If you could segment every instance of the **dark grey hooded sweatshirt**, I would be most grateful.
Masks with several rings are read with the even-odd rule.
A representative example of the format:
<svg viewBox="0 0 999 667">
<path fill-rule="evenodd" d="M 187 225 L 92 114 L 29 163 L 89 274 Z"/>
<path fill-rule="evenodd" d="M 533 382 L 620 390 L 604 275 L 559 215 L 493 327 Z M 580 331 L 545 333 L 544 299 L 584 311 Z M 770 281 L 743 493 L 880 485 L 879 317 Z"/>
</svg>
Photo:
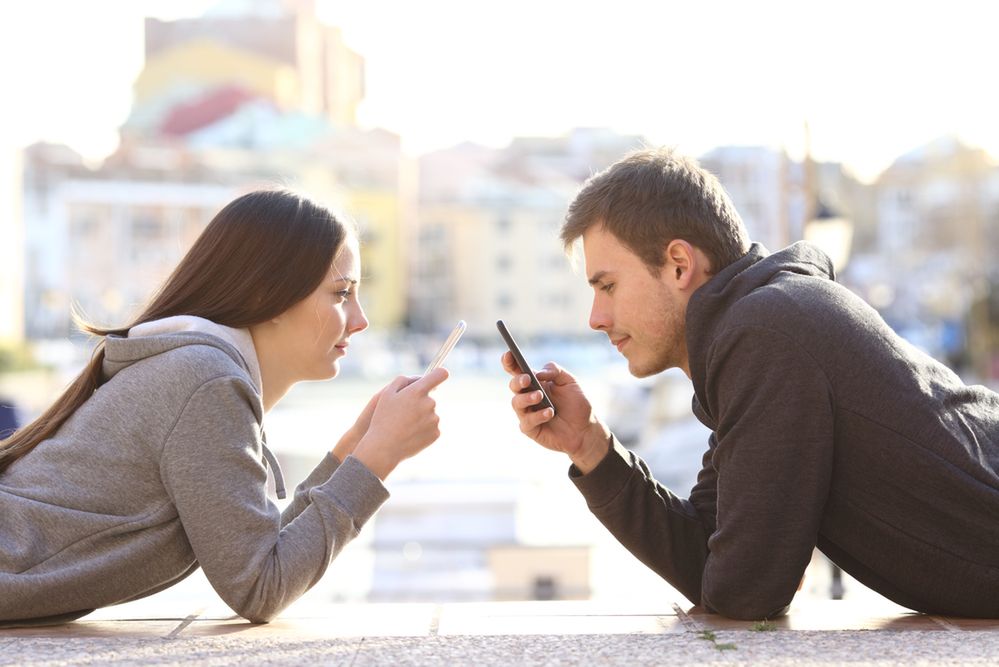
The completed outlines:
<svg viewBox="0 0 999 667">
<path fill-rule="evenodd" d="M 965 386 L 955 374 L 897 336 L 871 307 L 835 281 L 830 260 L 815 248 L 801 242 L 770 256 L 757 244 L 743 258 L 718 273 L 690 298 L 686 318 L 694 413 L 712 432 L 696 485 L 685 500 L 655 482 L 642 460 L 615 442 L 609 455 L 587 476 L 572 468 L 570 474 L 593 512 L 629 550 L 692 601 L 732 618 L 768 618 L 785 612 L 816 546 L 849 574 L 899 604 L 924 613 L 999 618 L 999 395 L 980 386 Z"/>
<path fill-rule="evenodd" d="M 281 513 L 268 498 L 266 460 L 272 459 L 263 444 L 263 411 L 256 358 L 249 332 L 217 326 L 203 319 L 178 318 L 184 331 L 107 339 L 104 384 L 56 433 L 0 474 L 0 623 L 27 619 L 68 620 L 98 608 L 146 596 L 173 585 L 200 566 L 219 595 L 237 614 L 254 621 L 267 621 L 319 580 L 330 562 L 389 495 L 379 479 L 352 456 L 341 464 L 329 453 L 297 489 L 292 503 Z"/>
</svg>

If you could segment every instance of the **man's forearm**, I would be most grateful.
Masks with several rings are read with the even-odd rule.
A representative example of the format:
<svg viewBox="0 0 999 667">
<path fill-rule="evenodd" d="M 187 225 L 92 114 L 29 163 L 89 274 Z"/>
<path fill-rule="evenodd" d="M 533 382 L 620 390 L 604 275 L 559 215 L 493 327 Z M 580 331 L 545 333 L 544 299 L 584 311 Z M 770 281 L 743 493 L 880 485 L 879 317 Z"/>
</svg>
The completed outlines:
<svg viewBox="0 0 999 667">
<path fill-rule="evenodd" d="M 707 556 L 707 529 L 691 502 L 678 497 L 655 481 L 644 462 L 634 454 L 612 441 L 612 448 L 600 464 L 587 474 L 580 468 L 578 472 L 570 471 L 570 477 L 584 497 L 591 512 L 630 552 L 696 604 L 700 602 L 702 577 Z"/>
</svg>

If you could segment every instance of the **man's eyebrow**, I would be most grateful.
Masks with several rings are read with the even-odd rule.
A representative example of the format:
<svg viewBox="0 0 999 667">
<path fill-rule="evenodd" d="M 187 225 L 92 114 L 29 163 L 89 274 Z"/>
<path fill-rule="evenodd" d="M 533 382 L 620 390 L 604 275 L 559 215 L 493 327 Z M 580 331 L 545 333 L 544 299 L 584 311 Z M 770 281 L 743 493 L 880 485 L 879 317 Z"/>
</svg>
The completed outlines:
<svg viewBox="0 0 999 667">
<path fill-rule="evenodd" d="M 589 278 L 588 282 L 591 286 L 601 282 L 608 272 L 605 270 L 598 271 Z"/>
</svg>

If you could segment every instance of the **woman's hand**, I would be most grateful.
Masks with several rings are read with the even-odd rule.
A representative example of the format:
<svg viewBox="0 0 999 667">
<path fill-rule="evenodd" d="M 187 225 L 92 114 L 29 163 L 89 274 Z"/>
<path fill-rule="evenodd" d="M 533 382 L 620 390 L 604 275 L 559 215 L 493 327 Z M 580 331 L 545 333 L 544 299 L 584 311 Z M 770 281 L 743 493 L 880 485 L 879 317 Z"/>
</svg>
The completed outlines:
<svg viewBox="0 0 999 667">
<path fill-rule="evenodd" d="M 382 480 L 403 460 L 413 456 L 435 441 L 439 436 L 439 418 L 435 411 L 436 403 L 428 394 L 448 377 L 447 369 L 439 368 L 421 377 L 398 377 L 380 392 L 375 402 L 366 433 L 361 438 L 353 452 L 354 456 Z"/>
<path fill-rule="evenodd" d="M 373 395 L 352 426 L 341 438 L 331 453 L 342 463 L 349 455 L 353 453 L 358 443 L 366 433 L 370 425 L 371 419 L 379 399 L 385 388 Z"/>
</svg>

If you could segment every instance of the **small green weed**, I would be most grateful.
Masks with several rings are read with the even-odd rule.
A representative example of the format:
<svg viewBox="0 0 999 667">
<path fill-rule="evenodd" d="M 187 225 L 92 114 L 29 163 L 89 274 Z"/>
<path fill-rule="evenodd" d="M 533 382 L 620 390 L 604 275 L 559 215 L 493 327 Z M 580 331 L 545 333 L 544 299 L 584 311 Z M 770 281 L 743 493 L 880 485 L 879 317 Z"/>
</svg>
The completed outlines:
<svg viewBox="0 0 999 667">
<path fill-rule="evenodd" d="M 736 650 L 737 646 L 733 643 L 718 643 L 716 634 L 713 631 L 705 630 L 698 633 L 698 638 L 709 641 L 713 644 L 714 648 L 720 651 L 731 650 Z"/>
</svg>

